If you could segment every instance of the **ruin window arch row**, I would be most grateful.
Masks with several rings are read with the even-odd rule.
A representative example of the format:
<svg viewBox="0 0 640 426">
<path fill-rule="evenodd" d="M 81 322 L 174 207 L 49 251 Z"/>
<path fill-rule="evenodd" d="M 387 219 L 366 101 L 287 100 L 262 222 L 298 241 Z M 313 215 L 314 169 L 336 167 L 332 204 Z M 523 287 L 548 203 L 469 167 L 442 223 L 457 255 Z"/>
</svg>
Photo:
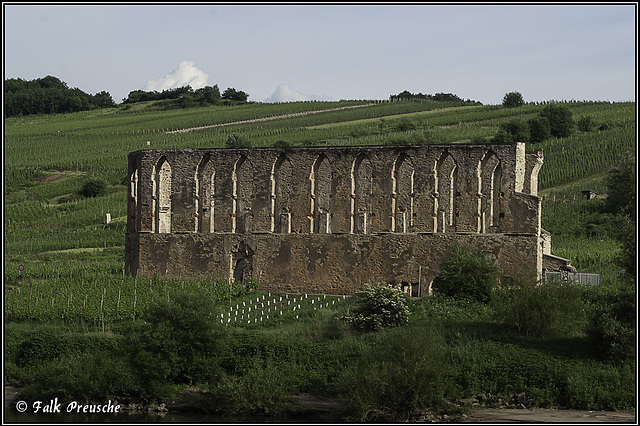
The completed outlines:
<svg viewBox="0 0 640 426">
<path fill-rule="evenodd" d="M 413 224 L 415 212 L 414 209 L 416 190 L 416 171 L 413 159 L 405 152 L 401 152 L 396 158 L 393 164 L 391 175 L 392 184 L 391 189 L 391 232 L 405 233 L 409 232 L 413 232 Z"/>
<path fill-rule="evenodd" d="M 309 229 L 311 233 L 323 233 L 327 234 L 331 233 L 332 196 L 333 186 L 333 172 L 330 160 L 324 153 L 320 153 L 313 162 L 309 177 L 310 187 L 309 185 L 310 203 L 309 215 L 310 223 Z"/>
<path fill-rule="evenodd" d="M 270 211 L 271 227 L 271 232 L 286 233 L 291 233 L 292 229 L 292 204 L 294 200 L 293 173 L 293 166 L 289 157 L 285 153 L 281 153 L 277 158 L 273 164 L 271 172 L 271 207 Z"/>
<path fill-rule="evenodd" d="M 231 228 L 231 233 L 249 233 L 253 232 L 253 222 L 252 199 L 254 192 L 253 166 L 251 161 L 245 154 L 241 154 L 233 164 L 232 175 L 232 189 Z"/>
<path fill-rule="evenodd" d="M 502 162 L 495 150 L 489 149 L 478 163 L 478 206 L 479 232 L 484 233 L 494 233 L 499 232 L 498 228 L 500 223 L 501 204 L 502 194 Z"/>
<path fill-rule="evenodd" d="M 434 180 L 433 227 L 433 232 L 441 233 L 450 232 L 455 232 L 455 223 L 457 203 L 456 202 L 456 195 L 458 191 L 458 178 L 459 170 L 458 163 L 452 154 L 448 149 L 443 149 L 434 164 L 433 175 Z"/>
<path fill-rule="evenodd" d="M 209 153 L 205 153 L 198 164 L 195 174 L 195 200 L 194 204 L 195 212 L 195 231 L 201 233 L 212 233 L 216 231 L 215 226 L 215 199 L 216 171 L 214 161 Z"/>
<path fill-rule="evenodd" d="M 369 233 L 369 227 L 371 212 L 372 195 L 373 185 L 373 169 L 372 162 L 367 153 L 360 153 L 352 163 L 351 172 L 351 201 L 350 216 L 351 220 L 350 233 L 366 234 Z"/>
<path fill-rule="evenodd" d="M 152 216 L 153 220 L 152 225 L 152 232 L 159 233 L 171 233 L 172 199 L 172 179 L 173 177 L 171 165 L 167 156 L 162 155 L 154 166 L 152 174 Z"/>
<path fill-rule="evenodd" d="M 141 165 L 139 159 L 129 159 L 129 186 L 128 209 L 128 213 L 130 217 L 128 221 L 128 232 L 139 232 L 141 229 L 141 214 L 142 204 L 140 194 L 141 189 L 140 180 L 140 173 Z"/>
</svg>

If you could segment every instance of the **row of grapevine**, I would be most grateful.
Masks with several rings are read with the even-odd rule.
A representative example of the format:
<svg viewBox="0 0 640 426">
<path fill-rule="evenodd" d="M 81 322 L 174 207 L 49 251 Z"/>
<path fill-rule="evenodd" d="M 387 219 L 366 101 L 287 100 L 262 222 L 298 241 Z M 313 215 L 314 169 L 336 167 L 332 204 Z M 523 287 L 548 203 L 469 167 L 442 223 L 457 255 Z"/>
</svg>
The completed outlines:
<svg viewBox="0 0 640 426">
<path fill-rule="evenodd" d="M 303 312 L 307 313 L 319 309 L 334 307 L 338 303 L 346 299 L 346 296 L 337 296 L 298 294 L 289 295 L 273 294 L 269 292 L 247 302 L 243 302 L 232 306 L 220 313 L 220 323 L 227 325 L 244 325 L 272 323 L 278 320 L 289 318 L 293 318 L 298 319 Z"/>
<path fill-rule="evenodd" d="M 592 133 L 585 133 L 545 144 L 543 148 L 544 158 L 544 163 L 539 176 L 539 185 L 541 189 L 555 186 L 581 178 L 606 169 L 618 163 L 626 156 L 635 151 L 635 128 L 617 128 L 603 132 L 599 132 L 597 136 Z M 607 149 L 602 149 L 604 145 Z"/>
<path fill-rule="evenodd" d="M 134 278 L 126 276 L 108 275 L 89 276 L 79 274 L 73 277 L 62 276 L 44 281 L 34 281 L 23 278 L 19 279 L 16 286 L 5 294 L 5 318 L 12 320 L 61 320 L 70 321 L 77 320 L 109 322 L 136 319 L 145 311 L 153 300 L 160 299 L 170 301 L 172 296 L 183 290 L 204 289 L 214 295 L 218 303 L 248 291 L 243 286 L 237 283 L 230 284 L 225 281 L 190 281 L 150 278 Z"/>
</svg>

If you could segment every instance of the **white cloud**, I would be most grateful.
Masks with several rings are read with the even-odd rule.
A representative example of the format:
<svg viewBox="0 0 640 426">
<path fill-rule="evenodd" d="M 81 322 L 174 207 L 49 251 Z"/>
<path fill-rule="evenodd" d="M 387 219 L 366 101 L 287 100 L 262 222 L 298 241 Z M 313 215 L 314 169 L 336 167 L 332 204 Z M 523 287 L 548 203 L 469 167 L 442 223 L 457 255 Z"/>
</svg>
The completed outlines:
<svg viewBox="0 0 640 426">
<path fill-rule="evenodd" d="M 156 91 L 160 92 L 164 90 L 181 87 L 189 85 L 194 89 L 198 89 L 206 86 L 207 84 L 208 75 L 201 70 L 194 66 L 194 61 L 182 61 L 179 65 L 177 69 L 167 74 L 162 78 L 155 80 L 151 80 L 147 82 L 144 91 Z"/>
<path fill-rule="evenodd" d="M 315 100 L 318 101 L 326 101 L 331 100 L 328 96 L 311 95 L 305 94 L 300 92 L 293 89 L 290 84 L 284 83 L 283 84 L 279 84 L 275 90 L 270 97 L 265 100 L 265 102 L 278 103 L 288 102 L 307 101 Z"/>
</svg>

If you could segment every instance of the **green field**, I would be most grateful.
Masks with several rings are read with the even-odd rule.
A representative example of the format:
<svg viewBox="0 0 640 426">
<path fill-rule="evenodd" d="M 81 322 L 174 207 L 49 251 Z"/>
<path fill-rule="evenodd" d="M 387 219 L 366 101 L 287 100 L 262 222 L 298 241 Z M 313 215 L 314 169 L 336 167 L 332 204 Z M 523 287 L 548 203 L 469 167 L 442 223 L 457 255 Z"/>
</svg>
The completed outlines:
<svg viewBox="0 0 640 426">
<path fill-rule="evenodd" d="M 46 327 L 58 327 L 54 334 L 86 335 L 96 330 L 111 337 L 120 335 L 122 324 L 135 324 L 153 302 L 173 299 L 179 292 L 205 290 L 216 295 L 218 317 L 229 320 L 233 306 L 249 301 L 255 292 L 221 283 L 135 278 L 124 275 L 124 243 L 127 209 L 127 154 L 141 149 L 223 148 L 231 135 L 241 136 L 254 147 L 295 146 L 454 144 L 489 142 L 503 122 L 535 117 L 545 105 L 527 105 L 515 108 L 434 102 L 339 101 L 278 104 L 244 104 L 161 111 L 156 102 L 67 114 L 5 118 L 4 167 L 4 242 L 5 320 L 10 320 L 9 369 L 4 378 L 22 385 L 40 374 L 31 367 L 14 365 L 18 347 Z M 416 328 L 432 317 L 424 312 L 441 312 L 451 363 L 460 368 L 449 377 L 458 387 L 446 392 L 461 398 L 491 388 L 494 395 L 512 395 L 525 389 L 539 397 L 539 406 L 555 405 L 562 390 L 576 393 L 564 403 L 579 409 L 631 409 L 628 367 L 601 362 L 585 356 L 590 350 L 583 334 L 560 341 L 522 339 L 500 332 L 494 340 L 490 327 L 496 326 L 485 308 L 448 306 L 424 300 L 416 308 Z M 553 254 L 570 259 L 579 272 L 601 273 L 603 287 L 616 287 L 624 278 L 617 259 L 621 246 L 600 212 L 607 194 L 606 177 L 610 170 L 629 156 L 636 158 L 636 103 L 574 102 L 566 104 L 576 120 L 587 115 L 594 119 L 597 129 L 526 146 L 544 153 L 544 163 L 539 176 L 539 194 L 542 198 L 542 226 L 552 234 Z M 319 312 L 306 300 L 296 313 L 289 308 L 269 321 L 247 316 L 247 323 L 233 323 L 236 358 L 248 363 L 254 359 L 242 350 L 257 351 L 263 361 L 284 362 L 281 350 L 299 357 L 296 366 L 297 391 L 309 392 L 316 387 L 329 394 L 341 368 L 379 344 L 378 337 L 355 337 L 338 328 L 331 318 L 349 308 L 345 302 Z M 105 194 L 92 198 L 78 194 L 87 178 L 102 178 L 107 184 Z M 549 369 L 537 379 L 527 375 L 545 362 Z M 320 361 L 311 356 L 327 349 L 336 355 Z M 518 383 L 509 383 L 509 369 L 527 370 L 517 374 Z M 581 191 L 592 190 L 599 195 L 593 200 L 582 199 Z M 612 379 L 597 378 L 595 389 L 587 384 L 598 374 Z M 503 365 L 492 365 L 499 354 L 504 354 Z M 268 374 L 274 366 L 265 364 L 259 371 Z M 475 367 L 472 376 L 460 376 L 464 370 Z M 616 387 L 627 393 L 613 397 Z M 62 357 L 50 362 L 66 362 Z M 543 389 L 551 383 L 556 389 Z"/>
<path fill-rule="evenodd" d="M 127 154 L 145 148 L 188 148 L 223 147 L 230 134 L 242 135 L 254 146 L 271 146 L 282 143 L 293 146 L 406 144 L 419 143 L 468 143 L 478 138 L 491 138 L 500 124 L 516 117 L 525 119 L 538 113 L 544 106 L 532 105 L 510 109 L 497 106 L 459 106 L 428 102 L 351 102 L 343 101 L 281 104 L 255 104 L 161 111 L 136 105 L 131 109 L 117 108 L 69 114 L 17 117 L 5 120 L 5 275 L 16 278 L 19 264 L 24 264 L 28 276 L 36 278 L 47 274 L 46 269 L 73 259 L 69 250 L 85 248 L 100 249 L 87 256 L 87 261 L 104 263 L 108 269 L 116 269 L 118 255 L 123 249 L 126 209 Z M 580 209 L 579 192 L 588 189 L 603 194 L 603 179 L 605 172 L 635 150 L 635 105 L 631 103 L 568 103 L 575 118 L 589 114 L 599 123 L 613 123 L 608 130 L 573 134 L 570 138 L 550 139 L 540 144 L 528 145 L 527 149 L 544 151 L 544 164 L 538 180 L 543 199 L 543 226 L 555 235 L 563 234 L 558 218 L 569 218 L 565 210 Z M 107 195 L 95 198 L 86 198 L 76 195 L 87 176 L 103 177 L 109 184 Z M 214 125 L 219 126 L 182 133 L 167 133 L 172 130 Z M 251 124 L 231 124 L 243 121 L 264 118 L 272 119 Z M 113 219 L 109 225 L 104 222 L 107 212 Z M 561 252 L 565 249 L 560 241 L 554 249 Z M 578 269 L 592 268 L 577 261 Z M 315 113 L 307 115 L 295 115 L 310 111 Z M 577 198 L 573 204 L 564 201 Z M 339 110 L 354 105 L 361 107 Z"/>
</svg>

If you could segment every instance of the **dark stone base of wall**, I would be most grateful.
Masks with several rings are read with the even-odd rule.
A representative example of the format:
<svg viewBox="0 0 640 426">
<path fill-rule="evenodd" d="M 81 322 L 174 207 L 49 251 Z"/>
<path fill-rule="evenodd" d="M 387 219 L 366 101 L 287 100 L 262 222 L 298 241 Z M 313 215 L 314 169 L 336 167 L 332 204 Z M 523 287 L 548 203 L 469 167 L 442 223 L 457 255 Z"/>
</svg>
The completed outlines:
<svg viewBox="0 0 640 426">
<path fill-rule="evenodd" d="M 439 266 L 455 243 L 460 242 L 491 253 L 503 274 L 513 276 L 528 270 L 542 271 L 542 255 L 538 249 L 540 243 L 537 235 L 420 233 L 340 234 L 246 234 L 228 233 L 206 234 L 185 233 L 162 234 L 141 233 L 127 235 L 126 272 L 135 276 L 154 276 L 194 280 L 201 279 L 246 280 L 251 279 L 259 282 L 261 290 L 296 293 L 352 294 L 362 289 L 369 283 L 384 283 L 403 286 L 415 295 L 430 294 L 433 279 L 437 276 Z"/>
</svg>

